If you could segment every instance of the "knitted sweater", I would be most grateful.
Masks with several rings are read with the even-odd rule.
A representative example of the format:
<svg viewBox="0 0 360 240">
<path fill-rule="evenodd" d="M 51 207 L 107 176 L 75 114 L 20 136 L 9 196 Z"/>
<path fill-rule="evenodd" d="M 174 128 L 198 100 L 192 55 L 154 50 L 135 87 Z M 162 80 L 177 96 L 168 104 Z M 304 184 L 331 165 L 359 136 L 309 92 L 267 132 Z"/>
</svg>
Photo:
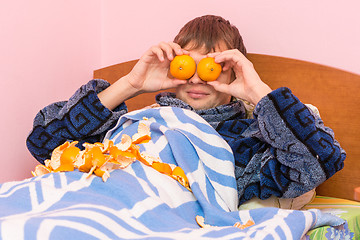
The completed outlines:
<svg viewBox="0 0 360 240">
<path fill-rule="evenodd" d="M 170 93 L 159 94 L 155 99 L 160 106 L 171 106 L 189 109 L 196 112 L 213 126 L 228 143 L 233 151 L 235 159 L 235 175 L 237 183 L 239 200 L 240 204 L 256 196 L 261 199 L 266 199 L 272 195 L 285 198 L 293 198 L 301 195 L 316 187 L 337 172 L 342 169 L 346 154 L 334 137 L 333 131 L 324 125 L 321 119 L 310 111 L 288 88 L 279 88 L 261 99 L 254 109 L 254 119 L 244 119 L 246 115 L 244 104 L 239 100 L 228 104 L 205 110 L 196 110 Z M 112 111 L 103 106 L 96 95 L 110 85 L 104 80 L 92 80 L 80 88 L 69 100 L 52 104 L 41 110 L 35 118 L 33 128 L 26 141 L 28 149 L 40 163 L 49 158 L 54 148 L 68 140 L 78 140 L 80 148 L 84 142 L 92 143 L 101 141 L 106 133 L 127 110 L 125 102 Z"/>
</svg>

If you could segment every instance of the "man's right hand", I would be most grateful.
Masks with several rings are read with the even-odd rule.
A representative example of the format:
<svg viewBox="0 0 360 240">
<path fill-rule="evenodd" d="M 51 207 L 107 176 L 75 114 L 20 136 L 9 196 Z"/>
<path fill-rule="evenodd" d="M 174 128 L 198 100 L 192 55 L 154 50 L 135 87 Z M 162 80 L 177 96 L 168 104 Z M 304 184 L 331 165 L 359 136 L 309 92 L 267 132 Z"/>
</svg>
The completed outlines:
<svg viewBox="0 0 360 240">
<path fill-rule="evenodd" d="M 161 43 L 152 47 L 143 54 L 130 73 L 116 81 L 116 82 L 103 91 L 98 94 L 99 98 L 103 105 L 110 109 L 113 109 L 124 101 L 142 93 L 149 92 L 153 92 L 176 87 L 187 82 L 184 80 L 180 80 L 172 77 L 169 72 L 170 63 L 173 59 L 175 55 L 189 54 L 189 52 L 181 48 L 178 44 L 171 42 L 167 43 L 162 41 Z"/>
<path fill-rule="evenodd" d="M 160 44 L 154 46 L 147 50 L 139 60 L 132 70 L 128 76 L 128 80 L 131 86 L 138 90 L 140 93 L 145 92 L 153 92 L 166 89 L 173 88 L 181 84 L 187 83 L 183 80 L 174 79 L 169 73 L 169 69 L 170 63 L 173 59 L 175 55 L 189 54 L 187 50 L 182 49 L 178 44 L 171 42 L 167 43 L 162 41 Z"/>
</svg>

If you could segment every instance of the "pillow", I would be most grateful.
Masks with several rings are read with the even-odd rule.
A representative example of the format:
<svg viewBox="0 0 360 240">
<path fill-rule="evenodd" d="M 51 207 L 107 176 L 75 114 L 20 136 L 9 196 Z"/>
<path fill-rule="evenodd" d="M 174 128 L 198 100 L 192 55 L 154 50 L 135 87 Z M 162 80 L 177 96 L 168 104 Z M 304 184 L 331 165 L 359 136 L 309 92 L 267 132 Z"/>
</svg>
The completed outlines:
<svg viewBox="0 0 360 240">
<path fill-rule="evenodd" d="M 316 193 L 315 189 L 312 189 L 312 190 L 298 197 L 294 198 L 280 198 L 273 196 L 265 200 L 262 200 L 258 198 L 254 198 L 250 200 L 239 206 L 239 210 L 248 210 L 257 208 L 268 207 L 274 207 L 284 209 L 300 210 L 301 209 L 307 204 L 311 202 L 312 202 L 316 195 Z"/>
</svg>

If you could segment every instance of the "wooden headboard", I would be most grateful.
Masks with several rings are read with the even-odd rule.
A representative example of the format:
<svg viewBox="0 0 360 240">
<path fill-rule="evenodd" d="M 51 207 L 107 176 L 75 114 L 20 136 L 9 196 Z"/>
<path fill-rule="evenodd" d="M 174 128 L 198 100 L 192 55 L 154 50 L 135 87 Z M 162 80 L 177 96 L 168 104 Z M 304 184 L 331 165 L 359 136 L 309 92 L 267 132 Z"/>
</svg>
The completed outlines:
<svg viewBox="0 0 360 240">
<path fill-rule="evenodd" d="M 261 78 L 265 82 L 273 89 L 283 86 L 289 87 L 300 100 L 305 103 L 311 103 L 317 107 L 325 124 L 334 130 L 336 138 L 347 152 L 347 156 L 344 169 L 337 173 L 331 178 L 317 188 L 317 194 L 354 200 L 354 188 L 360 186 L 360 94 L 360 75 L 354 74 L 330 67 L 304 61 L 281 57 L 257 54 L 248 54 L 248 58 L 252 61 Z M 135 60 L 99 69 L 94 71 L 94 78 L 99 78 L 104 79 L 112 83 L 129 72 L 137 61 Z M 128 106 L 129 111 L 137 109 L 154 103 L 154 97 L 157 93 L 148 93 L 136 97 L 126 102 Z"/>
</svg>

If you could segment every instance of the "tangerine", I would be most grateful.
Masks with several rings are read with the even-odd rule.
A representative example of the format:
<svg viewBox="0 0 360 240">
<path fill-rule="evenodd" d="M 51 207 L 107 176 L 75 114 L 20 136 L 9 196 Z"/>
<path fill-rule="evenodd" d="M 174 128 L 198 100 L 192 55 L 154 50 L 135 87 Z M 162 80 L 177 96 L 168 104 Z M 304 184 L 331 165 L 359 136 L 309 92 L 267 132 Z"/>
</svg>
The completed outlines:
<svg viewBox="0 0 360 240">
<path fill-rule="evenodd" d="M 178 55 L 171 61 L 170 66 L 170 71 L 171 75 L 178 79 L 185 80 L 191 78 L 194 74 L 196 70 L 196 65 L 195 61 L 191 56 L 187 55 Z"/>
<path fill-rule="evenodd" d="M 214 81 L 220 76 L 222 69 L 221 65 L 218 63 L 216 63 L 214 58 L 210 57 L 206 57 L 206 58 L 201 59 L 197 67 L 197 73 L 200 78 L 204 81 Z"/>
</svg>

